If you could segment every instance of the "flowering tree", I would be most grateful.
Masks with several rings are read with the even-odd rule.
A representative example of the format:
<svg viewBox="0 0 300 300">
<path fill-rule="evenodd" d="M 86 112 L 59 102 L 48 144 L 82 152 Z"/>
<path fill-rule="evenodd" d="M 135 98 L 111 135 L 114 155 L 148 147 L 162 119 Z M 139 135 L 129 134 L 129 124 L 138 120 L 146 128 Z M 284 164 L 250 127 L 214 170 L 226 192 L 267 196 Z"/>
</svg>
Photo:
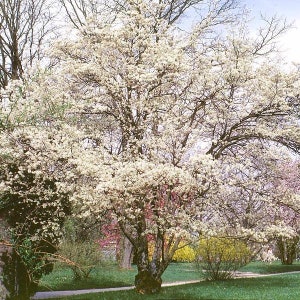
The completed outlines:
<svg viewBox="0 0 300 300">
<path fill-rule="evenodd" d="M 296 257 L 299 240 L 300 233 L 299 212 L 300 210 L 296 203 L 294 203 L 298 201 L 300 192 L 300 182 L 299 180 L 300 176 L 299 165 L 299 161 L 289 161 L 285 163 L 278 166 L 279 170 L 279 175 L 278 180 L 274 183 L 278 192 L 277 200 L 281 203 L 281 207 L 279 211 L 274 217 L 278 220 L 283 219 L 286 225 L 290 226 L 294 231 L 292 235 L 286 236 L 280 232 L 276 237 L 277 243 L 277 247 L 279 251 L 279 257 L 281 260 L 282 264 L 292 264 Z"/>
<path fill-rule="evenodd" d="M 265 30 L 261 29 L 257 37 L 249 38 L 249 33 L 243 24 L 235 24 L 238 29 L 228 32 L 227 38 L 219 35 L 219 25 L 229 20 L 230 1 L 209 1 L 209 6 L 204 8 L 202 17 L 191 33 L 183 33 L 177 29 L 175 21 L 180 17 L 180 3 L 185 1 L 126 1 L 126 10 L 116 11 L 113 20 L 106 22 L 107 18 L 88 23 L 75 40 L 59 42 L 54 51 L 54 56 L 61 61 L 58 70 L 62 78 L 54 85 L 59 91 L 54 98 L 69 104 L 66 120 L 74 129 L 71 140 L 79 142 L 72 146 L 73 177 L 78 179 L 78 187 L 73 196 L 74 203 L 80 205 L 83 216 L 100 215 L 106 210 L 112 213 L 124 234 L 132 244 L 137 254 L 138 275 L 135 282 L 137 290 L 142 293 L 152 293 L 160 290 L 162 274 L 167 267 L 181 240 L 191 238 L 196 234 L 214 234 L 218 232 L 220 223 L 217 211 L 227 187 L 238 193 L 236 182 L 245 174 L 251 174 L 253 167 L 249 163 L 254 148 L 260 154 L 265 150 L 283 146 L 299 154 L 299 125 L 290 100 L 297 101 L 298 72 L 280 70 L 274 54 L 274 39 L 287 29 L 272 18 Z M 178 15 L 173 22 L 160 16 L 165 12 L 172 16 Z M 148 251 L 148 245 L 150 241 L 155 247 L 151 258 Z M 264 203 L 272 208 L 276 203 L 271 198 Z M 263 193 L 264 186 L 257 185 L 257 191 Z M 260 176 L 264 176 L 267 172 L 260 172 Z M 269 168 L 263 162 L 262 167 Z"/>
<path fill-rule="evenodd" d="M 277 240 L 280 242 L 285 240 L 296 241 L 298 237 L 299 201 L 299 193 L 295 190 L 288 189 L 286 184 L 284 189 L 279 184 L 284 178 L 281 173 L 282 165 L 286 165 L 286 161 L 283 154 L 283 149 L 271 147 L 270 149 L 258 149 L 252 145 L 248 145 L 251 155 L 235 158 L 235 169 L 228 168 L 228 164 L 223 164 L 223 176 L 221 193 L 215 197 L 223 199 L 206 213 L 209 222 L 216 224 L 218 222 L 223 231 L 222 235 L 239 237 L 247 241 L 252 248 L 254 256 L 268 245 L 268 249 L 273 248 L 269 246 Z M 294 178 L 290 177 L 289 183 L 297 186 L 297 174 Z M 288 154 L 285 158 L 289 161 Z M 290 165 L 288 170 L 293 170 Z"/>
<path fill-rule="evenodd" d="M 1 251 L 1 262 L 3 269 L 1 276 L 10 296 L 25 299 L 29 299 L 36 289 L 39 280 L 42 275 L 51 271 L 52 267 L 50 256 L 55 252 L 61 233 L 61 228 L 66 215 L 70 213 L 70 206 L 68 190 L 62 190 L 59 185 L 59 162 L 60 154 L 54 155 L 51 136 L 51 126 L 46 122 L 49 109 L 37 111 L 41 103 L 31 93 L 25 82 L 12 81 L 5 89 L 1 90 L 2 99 L 0 115 L 0 122 L 1 126 L 0 133 L 0 159 L 1 163 L 0 172 L 0 219 L 5 221 L 6 227 L 0 237 L 1 245 L 6 245 L 7 251 Z M 51 117 L 55 117 L 54 109 L 50 111 Z M 56 152 L 59 147 L 55 146 Z"/>
</svg>

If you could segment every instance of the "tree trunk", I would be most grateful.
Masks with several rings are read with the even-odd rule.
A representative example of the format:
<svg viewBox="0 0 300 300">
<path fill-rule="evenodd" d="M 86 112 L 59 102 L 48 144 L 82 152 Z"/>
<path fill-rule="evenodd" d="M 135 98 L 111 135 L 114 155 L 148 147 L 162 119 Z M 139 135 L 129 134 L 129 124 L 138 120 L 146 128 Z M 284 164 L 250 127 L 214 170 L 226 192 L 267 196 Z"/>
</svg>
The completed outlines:
<svg viewBox="0 0 300 300">
<path fill-rule="evenodd" d="M 8 238 L 7 232 L 8 226 L 2 217 L 0 216 L 0 300 L 4 300 L 8 296 L 8 292 L 5 286 L 4 287 L 3 276 L 3 272 L 5 265 L 4 258 L 10 251 L 10 247 L 6 246 L 4 242 L 2 244 L 1 241 L 7 240 Z"/>
<path fill-rule="evenodd" d="M 296 237 L 292 239 L 286 240 L 281 237 L 282 238 L 278 238 L 277 243 L 278 248 L 279 252 L 279 256 L 282 264 L 285 265 L 292 265 L 294 260 L 296 257 L 296 255 L 297 245 L 299 241 L 299 237 Z"/>
<path fill-rule="evenodd" d="M 152 294 L 160 292 L 162 281 L 161 277 L 156 275 L 152 274 L 151 270 L 139 270 L 137 275 L 135 277 L 135 287 L 137 292 L 141 294 Z"/>
<path fill-rule="evenodd" d="M 137 261 L 138 273 L 135 277 L 135 287 L 137 292 L 141 294 L 152 294 L 160 292 L 162 281 L 161 277 L 161 273 L 159 270 L 159 263 L 149 263 L 148 251 L 147 247 L 137 249 Z"/>
<path fill-rule="evenodd" d="M 122 269 L 131 269 L 132 258 L 133 254 L 133 247 L 130 241 L 123 235 L 121 238 L 120 244 L 119 261 L 119 267 Z"/>
<path fill-rule="evenodd" d="M 26 267 L 15 250 L 13 246 L 9 246 L 7 242 L 1 244 L 1 240 L 5 241 L 9 240 L 8 230 L 9 228 L 8 224 L 0 217 L 0 300 L 7 298 L 13 300 L 29 300 L 33 290 L 33 286 L 37 283 L 32 282 L 29 275 Z"/>
<path fill-rule="evenodd" d="M 5 286 L 4 287 L 4 282 L 2 280 L 4 273 L 3 275 L 4 263 L 5 265 L 4 261 L 3 256 L 5 256 L 8 251 L 9 251 L 7 247 L 7 246 L 0 244 L 0 300 L 4 300 L 8 296 L 8 292 Z"/>
</svg>

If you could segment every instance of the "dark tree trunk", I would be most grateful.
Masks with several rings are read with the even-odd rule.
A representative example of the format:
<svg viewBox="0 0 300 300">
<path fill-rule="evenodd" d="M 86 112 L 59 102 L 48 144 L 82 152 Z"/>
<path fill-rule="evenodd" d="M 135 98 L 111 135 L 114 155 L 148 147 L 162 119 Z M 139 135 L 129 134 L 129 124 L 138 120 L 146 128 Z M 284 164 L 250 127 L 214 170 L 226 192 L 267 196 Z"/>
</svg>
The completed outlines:
<svg viewBox="0 0 300 300">
<path fill-rule="evenodd" d="M 140 247 L 142 248 L 137 249 L 136 254 L 138 273 L 135 277 L 135 287 L 137 292 L 141 294 L 151 294 L 158 293 L 161 289 L 162 280 L 161 277 L 162 273 L 160 269 L 160 261 L 158 260 L 153 261 L 149 262 L 148 249 L 148 245 L 149 244 L 145 243 L 145 247 Z"/>
<path fill-rule="evenodd" d="M 36 283 L 32 282 L 29 275 L 28 270 L 24 264 L 20 259 L 18 254 L 13 250 L 5 254 L 3 259 L 5 263 L 3 268 L 4 276 L 4 284 L 9 292 L 9 299 L 14 300 L 29 300 L 32 294 L 35 289 Z"/>
<path fill-rule="evenodd" d="M 292 239 L 283 239 L 282 237 L 277 239 L 277 245 L 279 252 L 279 257 L 283 265 L 292 265 L 294 260 L 296 257 L 296 255 L 297 245 L 299 241 L 299 237 L 296 237 Z"/>
<path fill-rule="evenodd" d="M 136 244 L 140 246 L 136 249 L 136 261 L 138 269 L 138 273 L 135 277 L 135 287 L 137 292 L 143 294 L 151 294 L 158 293 L 161 289 L 162 281 L 161 277 L 164 272 L 168 266 L 178 246 L 181 239 L 169 236 L 168 241 L 164 239 L 164 235 L 159 232 L 155 239 L 153 242 L 153 252 L 150 258 L 148 250 L 148 242 L 146 237 L 141 238 Z"/>
<path fill-rule="evenodd" d="M 150 270 L 142 270 L 138 272 L 138 273 L 135 277 L 135 287 L 137 292 L 141 294 L 152 294 L 157 293 L 161 290 L 162 279 L 156 275 L 152 274 Z"/>
<path fill-rule="evenodd" d="M 8 291 L 4 284 L 3 277 L 4 277 L 5 261 L 5 256 L 7 256 L 9 251 L 9 249 L 7 246 L 0 244 L 0 300 L 6 299 L 6 296 L 8 296 Z"/>
<path fill-rule="evenodd" d="M 1 215 L 0 218 L 0 300 L 5 299 L 9 295 L 8 292 L 7 288 L 5 287 L 3 278 L 4 278 L 5 261 L 5 257 L 11 253 L 11 247 L 8 246 L 4 241 L 8 240 L 8 231 L 9 227 L 8 225 L 2 217 Z"/>
</svg>

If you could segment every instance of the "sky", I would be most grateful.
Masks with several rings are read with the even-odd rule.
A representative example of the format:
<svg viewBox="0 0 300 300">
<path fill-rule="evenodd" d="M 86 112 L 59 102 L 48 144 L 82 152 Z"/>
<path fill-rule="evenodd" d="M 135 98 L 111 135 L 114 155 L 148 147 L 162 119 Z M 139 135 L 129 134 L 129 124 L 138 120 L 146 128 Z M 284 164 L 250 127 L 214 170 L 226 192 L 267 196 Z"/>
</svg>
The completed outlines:
<svg viewBox="0 0 300 300">
<path fill-rule="evenodd" d="M 256 24 L 257 19 L 257 23 L 261 13 L 264 15 L 271 16 L 276 15 L 280 17 L 286 18 L 288 22 L 294 22 L 293 26 L 285 36 L 281 38 L 281 49 L 286 51 L 284 53 L 288 61 L 300 62 L 300 0 L 242 0 L 241 2 L 247 6 L 247 8 L 251 10 L 251 15 L 254 19 L 253 24 Z"/>
</svg>

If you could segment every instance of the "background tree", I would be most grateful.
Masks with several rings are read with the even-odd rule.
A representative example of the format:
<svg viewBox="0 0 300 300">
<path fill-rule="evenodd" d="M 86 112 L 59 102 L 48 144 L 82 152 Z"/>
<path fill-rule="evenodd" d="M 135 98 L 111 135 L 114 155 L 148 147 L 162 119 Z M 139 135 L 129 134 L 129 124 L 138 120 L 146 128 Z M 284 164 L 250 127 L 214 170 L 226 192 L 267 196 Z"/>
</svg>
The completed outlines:
<svg viewBox="0 0 300 300">
<path fill-rule="evenodd" d="M 3 0 L 0 4 L 0 87 L 4 88 L 8 83 L 10 79 L 20 79 L 23 77 L 25 70 L 41 60 L 43 56 L 43 52 L 44 44 L 49 34 L 53 32 L 54 24 L 52 23 L 53 17 L 53 10 L 50 10 L 50 2 L 47 0 Z"/>
<path fill-rule="evenodd" d="M 299 217 L 299 205 L 297 199 L 299 193 L 295 193 L 290 190 L 282 189 L 278 183 L 282 181 L 281 166 L 286 164 L 289 160 L 289 155 L 287 155 L 285 160 L 283 159 L 285 151 L 278 146 L 263 150 L 250 145 L 245 148 L 249 148 L 251 155 L 247 157 L 247 168 L 244 169 L 245 157 L 241 156 L 234 159 L 238 162 L 235 169 L 228 168 L 226 164 L 224 164 L 222 193 L 215 197 L 222 199 L 214 209 L 207 211 L 206 215 L 209 221 L 210 215 L 213 223 L 219 221 L 221 226 L 228 236 L 239 236 L 245 239 L 252 248 L 254 258 L 260 250 L 268 246 L 274 250 L 274 243 L 278 238 L 283 239 L 293 239 L 298 236 L 298 228 L 297 221 Z M 297 185 L 295 178 L 290 181 Z M 225 178 L 231 178 L 230 181 Z M 260 153 L 259 157 L 256 153 Z"/>
<path fill-rule="evenodd" d="M 296 204 L 300 194 L 300 184 L 299 180 L 300 176 L 299 165 L 299 160 L 288 161 L 279 165 L 279 176 L 277 181 L 275 182 L 276 188 L 279 192 L 277 198 L 280 203 L 287 204 L 282 206 L 275 218 L 284 220 L 285 224 L 289 225 L 294 230 L 294 234 L 290 236 L 286 236 L 281 234 L 277 236 L 277 246 L 279 257 L 282 263 L 288 265 L 292 264 L 296 257 L 299 245 L 300 227 L 299 218 L 300 208 Z"/>
</svg>

